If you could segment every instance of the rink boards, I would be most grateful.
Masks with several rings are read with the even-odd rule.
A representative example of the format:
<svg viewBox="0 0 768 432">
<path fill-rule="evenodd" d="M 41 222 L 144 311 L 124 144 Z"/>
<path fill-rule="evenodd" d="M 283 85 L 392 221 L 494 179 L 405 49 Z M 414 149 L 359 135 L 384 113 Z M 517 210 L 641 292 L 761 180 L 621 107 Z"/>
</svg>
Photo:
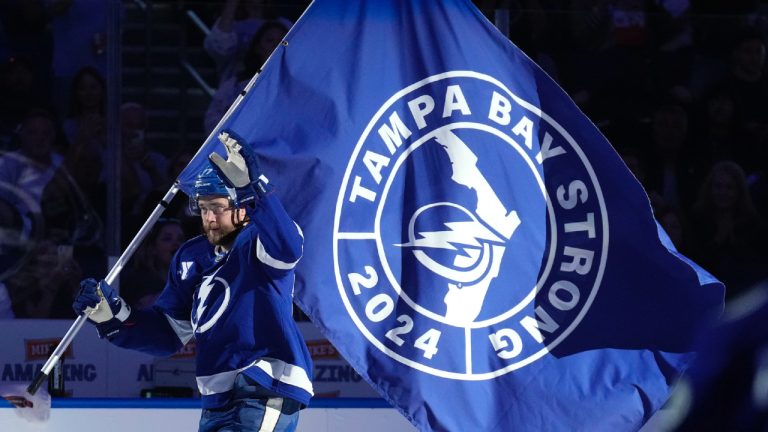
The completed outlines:
<svg viewBox="0 0 768 432">
<path fill-rule="evenodd" d="M 196 431 L 200 413 L 199 400 L 107 399 L 86 399 L 54 399 L 49 420 L 42 422 L 33 422 L 21 418 L 9 404 L 0 402 L 0 431 L 35 432 L 39 431 L 54 432 L 128 432 L 160 430 L 169 432 Z M 374 432 L 412 432 L 416 430 L 406 419 L 380 399 L 342 399 L 316 399 L 309 408 L 302 411 L 297 432 L 355 432 L 363 430 Z"/>
<path fill-rule="evenodd" d="M 197 393 L 194 375 L 195 344 L 190 343 L 170 359 L 160 359 L 140 353 L 115 347 L 99 339 L 93 326 L 85 325 L 65 353 L 63 368 L 67 395 L 78 398 L 140 398 L 142 390 L 159 386 L 168 387 L 186 387 Z M 72 322 L 68 320 L 1 320 L 0 338 L 3 348 L 0 352 L 0 389 L 4 386 L 29 383 L 45 362 Z M 379 397 L 374 391 L 339 354 L 311 323 L 302 321 L 299 325 L 314 360 L 313 382 L 316 397 L 348 397 L 352 398 Z"/>
</svg>

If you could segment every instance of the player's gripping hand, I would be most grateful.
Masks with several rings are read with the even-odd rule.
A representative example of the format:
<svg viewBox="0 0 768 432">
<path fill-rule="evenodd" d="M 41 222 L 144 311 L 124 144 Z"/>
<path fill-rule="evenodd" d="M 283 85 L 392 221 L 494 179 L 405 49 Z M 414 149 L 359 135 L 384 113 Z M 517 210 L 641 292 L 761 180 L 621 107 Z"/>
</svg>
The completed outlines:
<svg viewBox="0 0 768 432">
<path fill-rule="evenodd" d="M 218 138 L 224 144 L 227 154 L 226 161 L 218 154 L 214 152 L 209 155 L 209 159 L 219 175 L 228 186 L 235 188 L 237 199 L 236 206 L 240 206 L 254 202 L 257 196 L 262 196 L 267 193 L 267 180 L 262 174 L 256 153 L 246 144 L 240 143 L 237 138 L 226 132 L 221 132 Z"/>
<path fill-rule="evenodd" d="M 119 297 L 113 288 L 104 280 L 98 282 L 92 278 L 82 280 L 80 284 L 80 289 L 73 303 L 73 309 L 79 315 L 85 314 L 89 320 L 97 324 L 103 324 L 115 319 L 121 322 L 125 320 L 130 313 L 130 309 L 123 299 Z"/>
</svg>

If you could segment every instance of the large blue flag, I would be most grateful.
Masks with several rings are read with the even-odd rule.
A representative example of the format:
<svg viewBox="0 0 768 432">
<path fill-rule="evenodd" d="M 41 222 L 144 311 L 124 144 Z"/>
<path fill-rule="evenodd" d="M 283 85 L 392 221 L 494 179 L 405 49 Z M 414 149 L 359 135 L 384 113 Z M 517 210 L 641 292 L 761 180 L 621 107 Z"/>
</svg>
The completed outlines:
<svg viewBox="0 0 768 432">
<path fill-rule="evenodd" d="M 603 136 L 556 83 L 484 18 L 468 0 L 417 1 L 395 0 L 316 0 L 286 36 L 248 93 L 221 126 L 255 146 L 288 211 L 305 231 L 305 252 L 297 273 L 296 301 L 359 373 L 421 430 L 635 430 L 665 402 L 674 379 L 691 360 L 690 347 L 701 326 L 722 306 L 723 285 L 673 250 L 654 220 L 647 196 Z M 210 150 L 223 153 L 214 137 L 181 175 L 181 188 L 187 190 Z"/>
</svg>

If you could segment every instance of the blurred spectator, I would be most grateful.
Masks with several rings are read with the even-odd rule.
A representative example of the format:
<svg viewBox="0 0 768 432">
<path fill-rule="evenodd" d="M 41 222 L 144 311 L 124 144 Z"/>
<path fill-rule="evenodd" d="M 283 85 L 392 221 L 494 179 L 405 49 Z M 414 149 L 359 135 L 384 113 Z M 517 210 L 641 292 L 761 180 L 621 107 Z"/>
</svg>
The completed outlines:
<svg viewBox="0 0 768 432">
<path fill-rule="evenodd" d="M 55 172 L 53 177 L 44 189 L 40 205 L 43 222 L 43 235 L 46 241 L 60 245 L 59 249 L 68 248 L 67 254 L 73 257 L 70 263 L 62 268 L 62 277 L 75 277 L 75 273 L 90 272 L 102 273 L 107 264 L 103 244 L 103 221 L 77 182 L 70 174 L 66 160 L 70 158 L 73 147 L 71 146 L 63 164 Z M 65 318 L 72 317 L 66 309 L 60 310 L 61 301 L 68 302 L 62 292 L 52 307 L 55 313 Z M 98 179 L 94 173 L 99 172 L 100 160 L 94 167 L 83 166 L 79 168 L 91 173 L 89 182 L 96 184 Z M 86 179 L 88 175 L 79 177 Z"/>
<path fill-rule="evenodd" d="M 767 276 L 766 253 L 765 245 L 767 240 L 765 227 L 754 206 L 748 190 L 745 176 L 742 168 L 732 161 L 722 161 L 715 164 L 701 187 L 699 197 L 694 207 L 692 220 L 697 242 L 696 253 L 693 258 L 703 267 L 726 284 L 727 290 L 726 294 L 729 299 L 740 293 L 747 287 Z"/>
<path fill-rule="evenodd" d="M 669 206 L 658 191 L 649 184 L 648 171 L 646 158 L 648 152 L 640 150 L 637 146 L 631 145 L 626 145 L 617 149 L 617 151 L 627 167 L 643 187 L 649 199 L 652 209 L 656 212 L 663 208 L 669 208 Z"/>
<path fill-rule="evenodd" d="M 48 13 L 51 18 L 50 26 L 54 37 L 53 56 L 52 62 L 55 86 L 54 91 L 54 99 L 57 107 L 63 109 L 74 96 L 70 91 L 76 87 L 70 83 L 83 67 L 90 67 L 99 76 L 105 76 L 107 57 L 106 51 L 107 45 L 107 21 L 109 2 L 98 0 L 46 0 Z"/>
<path fill-rule="evenodd" d="M 647 180 L 645 163 L 641 155 L 641 153 L 630 147 L 626 147 L 618 150 L 620 156 L 627 167 L 641 184 L 645 186 Z"/>
<path fill-rule="evenodd" d="M 199 216 L 191 213 L 189 207 L 189 199 L 184 193 L 177 193 L 164 209 L 162 214 L 164 218 L 171 220 L 177 220 L 183 230 L 184 237 L 187 238 L 201 234 L 201 226 L 199 220 Z M 127 222 L 123 223 L 131 228 L 123 231 L 132 237 L 139 229 L 144 220 L 149 216 L 166 194 L 167 190 L 156 189 L 147 195 L 141 204 L 138 214 L 139 216 L 134 224 Z M 176 180 L 181 172 L 188 164 L 195 153 L 183 148 L 174 154 L 168 163 L 167 176 L 170 181 Z"/>
<path fill-rule="evenodd" d="M 58 245 L 51 241 L 47 240 L 37 244 L 30 256 L 30 260 L 15 274 L 4 282 L 9 292 L 16 318 L 72 318 L 74 315 L 69 304 L 79 288 L 79 281 L 83 276 L 79 265 L 72 255 L 72 247 L 68 245 Z"/>
<path fill-rule="evenodd" d="M 274 12 L 275 8 L 268 2 L 253 0 L 226 0 L 222 12 L 204 41 L 204 49 L 215 60 L 218 78 L 217 86 L 221 86 L 226 81 L 241 74 L 244 67 L 241 62 L 248 52 L 248 48 L 256 33 L 268 19 L 277 19 L 286 29 L 291 27 L 292 23 L 286 19 L 277 16 Z"/>
<path fill-rule="evenodd" d="M 52 82 L 52 66 L 53 36 L 50 30 L 50 17 L 47 12 L 46 7 L 47 0 L 5 0 L 0 3 L 0 22 L 5 32 L 10 51 L 15 58 L 24 58 L 30 68 L 30 79 L 35 83 L 35 91 L 49 98 Z M 48 106 L 37 103 L 37 106 Z"/>
<path fill-rule="evenodd" d="M 558 80 L 559 72 L 556 60 L 557 56 L 563 48 L 567 35 L 561 30 L 567 26 L 568 17 L 562 13 L 563 5 L 561 1 L 553 0 L 521 0 L 514 2 L 499 2 L 491 0 L 480 0 L 473 3 L 478 7 L 492 23 L 497 21 L 496 12 L 503 12 L 509 16 L 509 38 L 541 67 L 553 79 Z"/>
<path fill-rule="evenodd" d="M 278 45 L 288 30 L 285 25 L 277 21 L 270 21 L 264 23 L 255 34 L 243 59 L 243 69 L 236 75 L 221 83 L 214 96 L 205 114 L 204 125 L 206 133 L 211 132 L 250 80 L 258 71 L 271 53 Z"/>
<path fill-rule="evenodd" d="M 748 179 L 750 189 L 750 193 L 753 198 L 757 211 L 763 219 L 764 224 L 768 225 L 768 172 L 764 171 L 759 173 L 751 175 Z"/>
<path fill-rule="evenodd" d="M 56 171 L 50 182 L 46 186 L 43 192 L 40 206 L 45 225 L 45 237 L 57 242 L 80 246 L 92 246 L 100 244 L 103 226 L 102 220 L 65 165 L 61 165 Z M 98 169 L 98 165 L 94 170 Z"/>
<path fill-rule="evenodd" d="M 40 110 L 34 110 L 27 115 L 22 124 L 19 133 L 20 147 L 18 151 L 9 152 L 0 157 L 0 182 L 7 186 L 0 191 L 6 200 L 19 208 L 23 214 L 34 212 L 39 205 L 45 187 L 63 161 L 63 157 L 54 151 L 57 129 L 56 121 L 50 113 Z"/>
<path fill-rule="evenodd" d="M 177 179 L 181 173 L 187 166 L 194 156 L 195 152 L 190 150 L 183 148 L 174 153 L 172 157 L 170 158 L 168 168 L 168 178 L 173 179 Z"/>
<path fill-rule="evenodd" d="M 121 285 L 126 288 L 119 293 L 133 308 L 145 308 L 151 306 L 164 287 L 166 281 L 171 260 L 178 249 L 186 239 L 180 223 L 177 219 L 159 219 L 132 259 L 130 264 L 123 272 Z"/>
<path fill-rule="evenodd" d="M 199 222 L 199 217 L 190 212 L 188 198 L 183 194 L 177 194 L 171 201 L 163 214 L 180 220 L 185 234 L 187 238 L 201 234 L 201 226 Z M 195 153 L 185 149 L 180 149 L 171 159 L 169 165 L 169 178 L 173 179 L 177 179 L 183 170 L 189 164 Z M 156 203 L 163 197 L 158 195 L 153 202 Z"/>
<path fill-rule="evenodd" d="M 655 216 L 657 220 L 662 226 L 677 250 L 684 255 L 688 256 L 692 252 L 691 245 L 690 234 L 686 220 L 683 214 L 678 208 L 670 206 L 662 206 L 654 211 Z"/>
<path fill-rule="evenodd" d="M 96 268 L 100 271 L 103 267 L 103 252 L 102 245 L 103 219 L 96 210 L 105 211 L 105 184 L 99 181 L 102 176 L 102 161 L 106 144 L 104 110 L 104 100 L 105 90 L 103 78 L 94 68 L 83 68 L 73 83 L 73 98 L 69 115 L 64 124 L 64 131 L 69 139 L 62 164 L 56 168 L 53 175 L 42 191 L 40 206 L 44 224 L 44 238 L 59 244 L 67 244 L 74 248 L 79 267 L 88 269 Z"/>
<path fill-rule="evenodd" d="M 602 0 L 598 1 L 572 0 L 571 4 L 569 37 L 566 43 L 570 45 L 563 53 L 560 70 L 563 76 L 563 84 L 581 109 L 599 126 L 613 123 L 628 124 L 646 116 L 652 101 L 653 74 L 649 71 L 652 32 L 648 20 L 648 2 L 641 0 Z"/>
<path fill-rule="evenodd" d="M 98 181 L 102 176 L 102 166 L 106 145 L 106 127 L 105 108 L 106 86 L 103 78 L 95 68 L 87 67 L 80 70 L 72 82 L 72 96 L 68 115 L 63 124 L 63 129 L 69 143 L 69 147 L 65 156 L 65 165 L 86 196 L 93 201 L 97 200 L 101 193 Z"/>
<path fill-rule="evenodd" d="M 48 100 L 43 88 L 39 84 L 31 64 L 22 57 L 14 57 L 0 66 L 0 150 L 13 150 L 12 138 L 27 113 L 35 107 L 44 107 L 48 105 Z"/>
<path fill-rule="evenodd" d="M 649 22 L 651 42 L 650 63 L 649 70 L 652 74 L 651 83 L 654 95 L 664 95 L 671 96 L 680 103 L 689 103 L 693 100 L 689 87 L 691 76 L 693 60 L 693 28 L 691 20 L 689 0 L 677 0 L 673 1 L 657 0 L 650 3 L 649 8 Z"/>
<path fill-rule="evenodd" d="M 70 144 L 78 142 L 84 142 L 100 151 L 104 144 L 106 83 L 102 75 L 95 69 L 91 67 L 86 67 L 79 70 L 72 81 L 71 95 L 68 113 L 63 123 L 64 132 Z M 94 147 L 94 142 L 100 145 Z"/>
<path fill-rule="evenodd" d="M 43 226 L 42 218 L 39 212 L 24 215 L 17 206 L 0 197 L 0 281 L 3 281 L 18 270 L 29 257 L 31 246 L 36 240 L 42 236 Z M 0 182 L 0 191 L 9 190 Z"/>
<path fill-rule="evenodd" d="M 662 200 L 664 204 L 675 207 L 688 208 L 694 198 L 694 192 L 699 182 L 699 171 L 700 165 L 696 152 L 687 151 L 689 146 L 688 135 L 688 115 L 684 108 L 676 104 L 666 104 L 660 106 L 654 111 L 651 127 L 651 133 L 647 159 L 649 163 L 646 171 L 647 179 L 646 185 L 649 195 L 657 194 Z"/>
<path fill-rule="evenodd" d="M 5 30 L 3 26 L 2 20 L 0 20 L 0 60 L 4 60 L 12 57 L 12 51 L 11 53 L 10 43 L 8 40 Z"/>
<path fill-rule="evenodd" d="M 145 108 L 141 105 L 136 103 L 126 103 L 121 107 L 120 114 L 123 154 L 122 159 L 122 190 L 124 207 L 130 215 L 136 215 L 141 211 L 141 207 L 147 195 L 156 190 L 170 185 L 167 177 L 168 167 L 167 158 L 160 153 L 151 148 L 145 139 L 147 123 Z"/>
<path fill-rule="evenodd" d="M 730 92 L 722 88 L 711 93 L 703 102 L 697 111 L 695 133 L 696 150 L 706 161 L 708 166 L 718 160 L 733 160 L 741 165 L 746 154 L 737 150 L 745 145 L 745 139 L 740 133 L 737 123 L 734 100 Z"/>
<path fill-rule="evenodd" d="M 739 160 L 745 163 L 743 167 L 748 174 L 764 168 L 768 157 L 768 106 L 768 78 L 765 73 L 766 53 L 766 46 L 759 34 L 752 30 L 744 30 L 733 48 L 731 54 L 731 66 L 730 73 L 718 84 L 717 91 L 727 91 L 734 102 L 734 111 L 737 124 L 737 131 L 738 141 L 732 142 L 732 152 L 741 154 Z"/>
<path fill-rule="evenodd" d="M 5 285 L 0 281 L 0 319 L 11 319 L 15 318 L 12 308 L 11 300 L 7 289 Z"/>
<path fill-rule="evenodd" d="M 732 45 L 738 37 L 739 30 L 748 24 L 748 18 L 758 7 L 758 1 L 752 0 L 723 1 L 719 0 L 697 0 L 691 2 L 690 7 L 693 18 L 694 36 L 694 57 L 691 80 L 691 86 L 694 97 L 700 97 L 715 83 L 728 73 L 729 58 Z"/>
</svg>

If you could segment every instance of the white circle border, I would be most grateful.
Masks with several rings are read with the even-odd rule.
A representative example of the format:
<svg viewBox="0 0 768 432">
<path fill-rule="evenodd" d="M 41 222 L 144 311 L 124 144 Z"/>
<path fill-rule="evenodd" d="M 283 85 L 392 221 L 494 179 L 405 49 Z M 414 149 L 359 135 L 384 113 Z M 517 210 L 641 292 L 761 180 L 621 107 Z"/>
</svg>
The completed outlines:
<svg viewBox="0 0 768 432">
<path fill-rule="evenodd" d="M 570 134 L 556 121 L 537 107 L 514 95 L 506 86 L 496 79 L 488 75 L 472 71 L 449 71 L 427 77 L 398 91 L 385 102 L 374 115 L 362 133 L 352 153 L 340 187 L 335 210 L 332 245 L 335 275 L 339 292 L 343 303 L 350 317 L 358 328 L 374 346 L 394 360 L 420 371 L 443 378 L 471 381 L 482 381 L 495 378 L 527 365 L 541 358 L 558 345 L 576 328 L 591 306 L 599 290 L 606 264 L 609 241 L 609 228 L 607 211 L 601 188 L 594 171 L 586 156 Z M 580 158 L 592 181 L 601 211 L 601 221 L 603 225 L 603 247 L 598 270 L 593 287 L 585 303 L 574 320 L 556 339 L 540 350 L 524 359 L 497 370 L 480 374 L 449 372 L 424 365 L 404 357 L 385 346 L 380 340 L 373 336 L 357 315 L 346 294 L 338 265 L 338 246 L 340 239 L 338 235 L 342 206 L 352 170 L 364 143 L 379 118 L 398 100 L 405 95 L 427 84 L 444 79 L 456 77 L 473 78 L 488 82 L 504 90 L 515 102 L 544 120 L 564 138 Z"/>
</svg>

